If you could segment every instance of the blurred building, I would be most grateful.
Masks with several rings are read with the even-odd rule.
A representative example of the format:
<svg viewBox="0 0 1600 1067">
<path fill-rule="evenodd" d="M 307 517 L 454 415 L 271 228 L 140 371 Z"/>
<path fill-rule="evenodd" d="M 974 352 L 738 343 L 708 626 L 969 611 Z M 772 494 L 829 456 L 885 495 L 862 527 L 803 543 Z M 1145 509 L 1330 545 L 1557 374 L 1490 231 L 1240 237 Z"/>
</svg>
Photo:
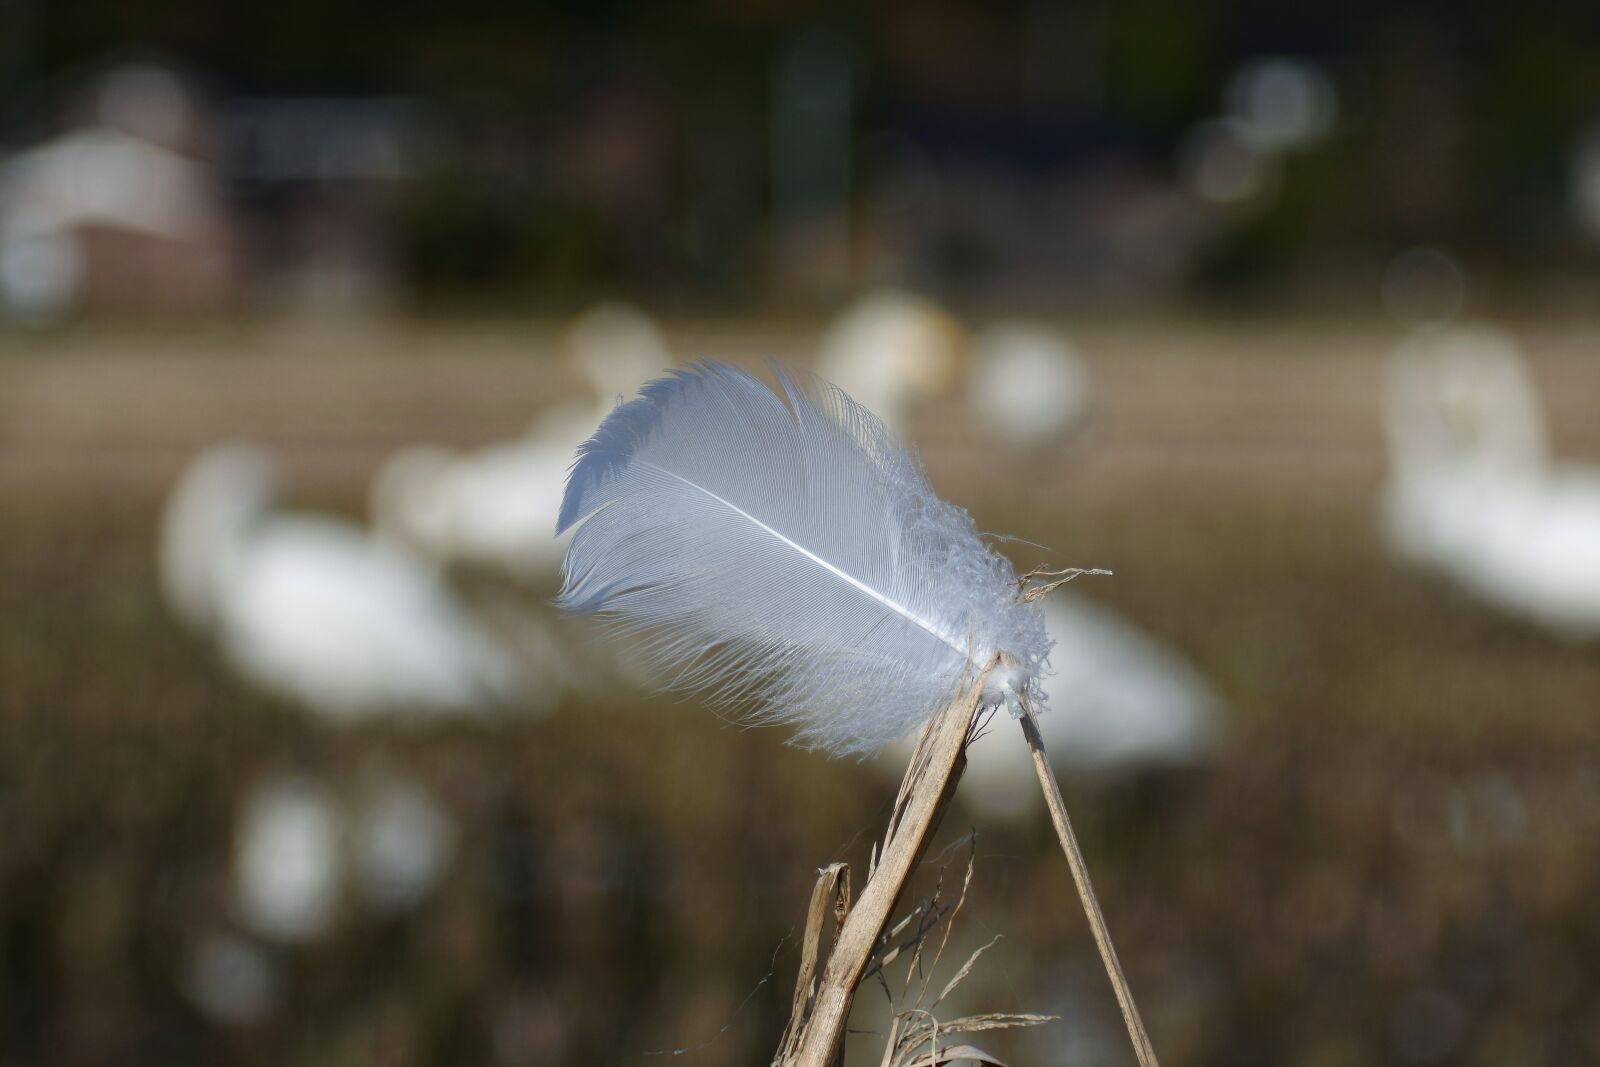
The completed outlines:
<svg viewBox="0 0 1600 1067">
<path fill-rule="evenodd" d="M 251 266 L 256 292 L 264 303 L 276 309 L 342 313 L 387 309 L 397 303 L 404 284 L 399 264 L 397 202 L 401 185 L 419 175 L 437 134 L 428 109 L 416 100 L 375 97 L 254 97 L 231 101 L 221 113 L 226 171 L 249 242 Z"/>
<path fill-rule="evenodd" d="M 216 313 L 230 307 L 236 295 L 239 263 L 234 222 L 223 195 L 212 147 L 212 122 L 199 97 L 177 73 L 156 65 L 134 64 L 91 75 L 60 118 L 61 132 L 0 159 L 0 311 L 21 319 L 39 321 L 79 312 Z"/>
<path fill-rule="evenodd" d="M 485 303 L 564 310 L 617 291 L 666 302 L 825 307 L 877 283 L 934 289 L 944 296 L 1016 304 L 1163 303 L 1239 293 L 1254 299 L 1311 299 L 1341 293 L 1371 310 L 1383 264 L 1405 247 L 1450 247 L 1486 283 L 1567 286 L 1593 271 L 1588 131 L 1595 120 L 1592 59 L 1578 46 L 1595 18 L 1538 11 L 1447 16 L 1403 10 L 1360 19 L 1330 4 L 1294 13 L 1172 4 L 893 2 L 845 10 L 739 0 L 684 19 L 649 6 L 488 5 L 469 19 L 420 10 L 395 17 L 377 42 L 368 19 L 336 4 L 303 23 L 263 11 L 174 30 L 93 0 L 70 20 L 26 0 L 17 32 L 0 43 L 0 144 L 6 145 L 3 284 L 11 314 L 39 318 L 93 309 L 218 307 L 245 296 L 252 306 L 354 310 Z M 155 49 L 206 75 L 213 112 L 178 77 L 143 66 L 118 79 L 104 58 Z M 62 207 L 63 188 L 91 203 Z M 68 169 L 96 180 L 56 181 Z"/>
</svg>

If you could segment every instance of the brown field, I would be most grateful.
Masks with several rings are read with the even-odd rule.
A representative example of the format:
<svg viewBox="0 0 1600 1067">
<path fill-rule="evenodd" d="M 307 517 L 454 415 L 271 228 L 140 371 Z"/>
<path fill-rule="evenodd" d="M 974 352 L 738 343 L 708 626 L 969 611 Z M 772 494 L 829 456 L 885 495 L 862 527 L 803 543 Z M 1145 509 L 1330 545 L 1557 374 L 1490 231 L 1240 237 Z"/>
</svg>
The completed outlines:
<svg viewBox="0 0 1600 1067">
<path fill-rule="evenodd" d="M 797 934 L 815 868 L 838 858 L 863 866 L 894 788 L 870 767 L 793 750 L 774 731 L 734 729 L 699 709 L 604 684 L 565 698 L 550 716 L 422 729 L 371 726 L 336 734 L 237 682 L 162 609 L 153 572 L 153 532 L 162 496 L 185 460 L 209 441 L 244 435 L 283 449 L 296 505 L 360 514 L 368 476 L 388 451 L 414 440 L 466 445 L 508 437 L 577 384 L 553 356 L 554 329 L 430 323 L 353 328 L 98 329 L 0 339 L 0 1063 L 25 1064 L 763 1063 L 786 1016 Z M 1365 323 L 1102 323 L 1074 329 L 1100 386 L 1092 422 L 1048 455 L 1010 452 L 950 402 L 917 413 L 917 436 L 934 484 L 979 522 L 1051 547 L 1012 546 L 1017 560 L 1114 568 L 1088 590 L 1193 658 L 1230 702 L 1233 730 L 1223 757 L 1205 768 L 1067 785 L 1111 928 L 1164 1064 L 1600 1064 L 1600 650 L 1550 640 L 1384 558 L 1372 508 L 1384 466 L 1376 393 L 1392 329 Z M 226 880 L 232 810 L 250 779 L 273 768 L 300 767 L 339 781 L 376 758 L 404 765 L 434 785 L 464 827 L 450 876 L 408 917 L 379 921 L 352 910 L 324 942 L 278 953 L 286 978 L 278 1014 L 251 1027 L 215 1027 L 183 998 L 175 976 L 196 933 L 229 927 Z M 1061 1022 L 991 1042 L 1011 1063 L 1131 1063 L 1067 875 L 1042 813 L 1028 828 L 978 826 L 976 878 L 956 938 L 967 949 L 1004 934 L 962 989 L 960 1008 L 1057 1013 Z M 1561 458 L 1600 464 L 1600 334 L 1567 328 L 1523 331 Z M 683 356 L 803 359 L 815 334 L 810 323 L 683 322 L 670 331 Z M 857 1035 L 850 1062 L 878 1062 L 871 1034 Z M 958 805 L 941 838 L 955 841 L 973 822 Z M 462 575 L 467 590 L 503 596 L 486 575 Z"/>
</svg>

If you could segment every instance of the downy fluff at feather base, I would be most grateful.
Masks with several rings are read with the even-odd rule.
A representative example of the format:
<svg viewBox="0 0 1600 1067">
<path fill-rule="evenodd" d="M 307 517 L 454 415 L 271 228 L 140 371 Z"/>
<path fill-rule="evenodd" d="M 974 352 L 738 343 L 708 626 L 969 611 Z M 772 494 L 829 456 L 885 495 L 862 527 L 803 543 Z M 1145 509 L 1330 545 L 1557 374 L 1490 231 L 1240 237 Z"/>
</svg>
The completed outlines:
<svg viewBox="0 0 1600 1067">
<path fill-rule="evenodd" d="M 985 701 L 999 705 L 1012 692 L 1040 704 L 1038 676 L 1050 646 L 1039 604 L 1020 602 L 1011 565 L 985 545 L 965 511 L 936 497 L 918 463 L 874 415 L 826 382 L 799 385 L 779 371 L 777 393 L 747 372 L 705 361 L 645 384 L 639 397 L 615 409 L 583 445 L 570 472 L 556 532 L 578 525 L 566 555 L 560 605 L 571 612 L 604 612 L 621 627 L 646 634 L 642 653 L 675 672 L 674 687 L 707 688 L 721 701 L 754 701 L 753 720 L 793 725 L 797 743 L 838 754 L 867 753 L 915 728 L 954 697 L 959 685 L 1001 652 L 1007 656 L 986 682 Z"/>
</svg>

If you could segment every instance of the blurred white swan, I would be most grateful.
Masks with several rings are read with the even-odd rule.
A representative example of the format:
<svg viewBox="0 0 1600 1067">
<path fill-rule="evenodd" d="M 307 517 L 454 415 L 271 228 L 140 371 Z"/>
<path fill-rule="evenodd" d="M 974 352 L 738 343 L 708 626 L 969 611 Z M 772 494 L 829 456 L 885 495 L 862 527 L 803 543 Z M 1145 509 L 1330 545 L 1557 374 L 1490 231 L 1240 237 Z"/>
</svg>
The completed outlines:
<svg viewBox="0 0 1600 1067">
<path fill-rule="evenodd" d="M 282 1005 L 283 977 L 276 962 L 265 949 L 247 938 L 225 933 L 208 933 L 196 937 L 188 946 L 178 981 L 179 987 L 192 1003 L 216 1022 L 226 1025 L 249 1025 L 258 1023 L 272 1015 Z"/>
<path fill-rule="evenodd" d="M 1223 737 L 1223 703 L 1202 675 L 1182 655 L 1155 640 L 1109 609 L 1075 593 L 1057 592 L 1044 601 L 1047 627 L 1055 643 L 1050 656 L 1050 673 L 1044 680 L 1048 706 L 1038 718 L 1046 751 L 1057 771 L 1080 776 L 1104 776 L 1152 766 L 1179 766 L 1203 762 Z M 986 734 L 968 748 L 968 766 L 959 789 L 966 801 L 989 818 L 1017 820 L 1043 812 L 1043 801 L 1020 728 L 1002 711 L 997 713 Z"/>
<path fill-rule="evenodd" d="M 1041 324 L 1023 320 L 1007 320 L 993 323 L 978 332 L 972 344 L 969 397 L 974 412 L 986 427 L 1016 444 L 1035 445 L 1056 441 L 1086 421 L 1092 406 L 1093 390 L 1087 366 L 1076 348 L 1061 333 Z"/>
<path fill-rule="evenodd" d="M 869 294 L 847 307 L 822 335 L 816 366 L 817 374 L 878 415 L 898 438 L 907 440 L 909 409 L 917 400 L 946 393 L 958 386 L 963 372 L 965 331 L 952 316 L 930 300 L 904 292 L 887 290 Z"/>
<path fill-rule="evenodd" d="M 400 913 L 418 904 L 443 876 L 455 849 L 457 825 L 423 785 L 391 771 L 367 777 L 357 802 L 348 814 L 356 889 L 376 910 L 388 913 Z"/>
<path fill-rule="evenodd" d="M 1225 736 L 1224 703 L 1204 677 L 1182 655 L 1151 637 L 1114 612 L 1076 593 L 1056 592 L 1044 601 L 1047 628 L 1054 643 L 1044 684 L 1047 705 L 1038 718 L 1047 753 L 1057 772 L 1082 778 L 1104 778 L 1152 767 L 1196 765 L 1208 759 Z M 984 818 L 1017 823 L 1044 815 L 1044 804 L 1020 728 L 1002 710 L 996 712 L 987 730 L 967 751 L 968 764 L 957 794 Z M 875 764 L 886 777 L 900 777 L 913 747 L 909 738 L 895 744 Z"/>
<path fill-rule="evenodd" d="M 240 920 L 255 933 L 272 940 L 297 943 L 313 940 L 329 929 L 337 912 L 344 867 L 339 810 L 331 793 L 313 780 L 297 776 L 274 777 L 252 789 L 238 818 L 234 837 L 233 898 Z"/>
<path fill-rule="evenodd" d="M 400 548 L 339 519 L 275 511 L 279 477 L 272 459 L 259 448 L 235 443 L 210 449 L 193 462 L 168 501 L 160 543 L 160 572 L 167 596 L 176 613 L 195 628 L 214 635 L 230 665 L 254 684 L 299 703 L 323 717 L 344 723 L 382 712 L 418 714 L 472 712 L 519 694 L 518 668 L 492 636 L 473 621 L 434 568 Z"/>
<path fill-rule="evenodd" d="M 421 903 L 442 876 L 454 851 L 457 825 L 423 785 L 393 770 L 363 774 L 352 797 L 342 797 L 318 780 L 302 774 L 272 775 L 251 787 L 235 823 L 232 877 L 234 910 L 243 924 L 257 935 L 277 942 L 306 943 L 326 934 L 344 907 L 363 901 L 379 914 L 401 913 Z"/>
<path fill-rule="evenodd" d="M 1048 700 L 1039 722 L 1048 754 L 1059 771 L 1081 775 L 1109 775 L 1155 765 L 1179 765 L 1204 761 L 1223 737 L 1223 704 L 1204 677 L 1184 658 L 1109 609 L 1072 590 L 1062 590 L 1044 601 L 1047 627 L 1054 643 L 1045 684 Z M 1085 363 L 1066 339 L 1045 326 L 1019 320 L 997 322 L 979 333 L 972 347 L 968 402 L 985 425 L 1015 444 L 1034 446 L 1061 438 L 1082 424 L 1092 408 L 1092 383 Z M 1015 821 L 1043 813 L 1043 802 L 1020 731 L 1001 713 L 985 736 L 970 748 L 960 794 L 986 817 Z M 878 764 L 896 776 L 902 771 L 911 746 L 905 741 Z"/>
<path fill-rule="evenodd" d="M 1390 362 L 1384 407 L 1391 463 L 1382 498 L 1383 529 L 1391 549 L 1402 559 L 1435 569 L 1486 603 L 1569 638 L 1600 637 L 1600 469 L 1551 463 L 1541 411 L 1518 346 L 1509 336 L 1488 326 L 1423 330 L 1400 344 Z"/>
<path fill-rule="evenodd" d="M 377 526 L 438 560 L 496 567 L 524 581 L 546 580 L 558 570 L 566 545 L 554 535 L 566 473 L 579 447 L 616 403 L 673 364 L 671 352 L 655 323 L 640 310 L 621 304 L 602 304 L 577 319 L 566 336 L 567 352 L 593 389 L 594 400 L 561 405 L 542 414 L 523 436 L 464 454 L 426 445 L 404 449 L 384 464 L 373 484 L 372 509 Z"/>
</svg>

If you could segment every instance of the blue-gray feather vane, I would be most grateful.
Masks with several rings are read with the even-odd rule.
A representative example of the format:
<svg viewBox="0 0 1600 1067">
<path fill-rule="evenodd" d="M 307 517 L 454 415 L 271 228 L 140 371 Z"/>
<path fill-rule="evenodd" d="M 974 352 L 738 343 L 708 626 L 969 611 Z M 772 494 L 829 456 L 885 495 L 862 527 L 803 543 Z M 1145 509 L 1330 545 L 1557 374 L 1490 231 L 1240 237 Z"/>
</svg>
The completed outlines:
<svg viewBox="0 0 1600 1067">
<path fill-rule="evenodd" d="M 597 611 L 649 636 L 642 653 L 677 672 L 677 685 L 708 688 L 720 699 L 753 702 L 753 719 L 794 725 L 796 742 L 836 753 L 866 753 L 912 730 L 951 699 L 964 679 L 1004 651 L 1012 667 L 993 677 L 985 699 L 996 699 L 1003 683 L 1039 702 L 1037 676 L 1050 647 L 1039 605 L 1019 602 L 1013 568 L 982 542 L 966 512 L 936 497 L 918 463 L 874 415 L 829 384 L 800 387 L 779 372 L 779 393 L 739 369 L 707 361 L 650 382 L 637 398 L 616 408 L 583 446 L 569 475 L 557 532 L 578 526 L 566 554 L 560 605 L 571 611 Z"/>
</svg>

